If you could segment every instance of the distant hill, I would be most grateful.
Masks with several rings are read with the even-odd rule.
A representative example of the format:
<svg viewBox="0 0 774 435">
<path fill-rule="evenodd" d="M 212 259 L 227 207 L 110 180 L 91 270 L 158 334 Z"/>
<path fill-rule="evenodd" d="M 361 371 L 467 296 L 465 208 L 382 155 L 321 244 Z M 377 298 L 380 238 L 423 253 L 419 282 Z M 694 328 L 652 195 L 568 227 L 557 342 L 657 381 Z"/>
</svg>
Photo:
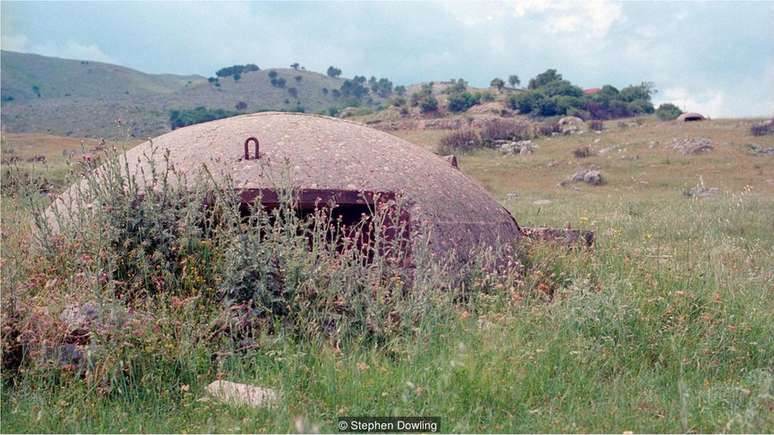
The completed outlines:
<svg viewBox="0 0 774 435">
<path fill-rule="evenodd" d="M 115 98 L 127 95 L 145 96 L 171 94 L 187 87 L 206 82 L 206 78 L 197 75 L 185 76 L 166 74 L 157 75 L 144 73 L 125 67 L 99 62 L 62 59 L 31 54 L 3 51 L 0 54 L 0 65 L 2 65 L 2 94 L 5 101 L 9 96 L 20 102 L 41 99 L 52 99 L 68 97 L 98 98 Z"/>
<path fill-rule="evenodd" d="M 315 112 L 341 106 L 343 102 L 335 98 L 332 91 L 340 88 L 344 80 L 305 70 L 275 69 L 277 79 L 284 79 L 284 88 L 272 85 L 268 70 L 243 73 L 238 81 L 231 77 L 222 77 L 215 83 L 197 75 L 148 74 L 125 67 L 98 62 L 62 59 L 30 54 L 2 51 L 0 61 L 2 96 L 2 129 L 9 132 L 33 132 L 86 137 L 154 136 L 170 130 L 169 115 L 170 110 L 184 110 L 204 106 L 211 109 L 221 109 L 246 113 L 267 110 L 301 110 Z"/>
</svg>

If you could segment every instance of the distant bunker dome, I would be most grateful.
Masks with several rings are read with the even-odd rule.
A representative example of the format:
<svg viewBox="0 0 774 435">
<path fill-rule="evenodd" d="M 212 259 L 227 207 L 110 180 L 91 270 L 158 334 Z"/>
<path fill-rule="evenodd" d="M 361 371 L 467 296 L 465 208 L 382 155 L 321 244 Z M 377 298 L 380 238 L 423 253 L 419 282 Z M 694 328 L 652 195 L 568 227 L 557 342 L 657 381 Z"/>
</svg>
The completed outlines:
<svg viewBox="0 0 774 435">
<path fill-rule="evenodd" d="M 158 168 L 164 168 L 168 161 L 179 172 L 190 174 L 205 165 L 218 182 L 228 176 L 244 202 L 251 202 L 260 197 L 264 205 L 276 205 L 278 181 L 286 179 L 297 194 L 298 208 L 308 211 L 329 201 L 336 202 L 336 213 L 360 217 L 376 198 L 391 199 L 400 196 L 405 203 L 405 218 L 411 228 L 428 228 L 432 250 L 438 253 L 454 250 L 464 258 L 472 247 L 518 241 L 523 235 L 515 219 L 485 189 L 443 158 L 400 138 L 353 122 L 316 115 L 266 112 L 223 119 L 178 129 L 132 148 L 125 153 L 128 171 L 134 175 L 149 171 L 149 155 Z"/>
<path fill-rule="evenodd" d="M 702 115 L 698 113 L 692 112 L 686 112 L 678 116 L 677 121 L 685 122 L 700 121 L 706 120 L 707 118 Z"/>
</svg>

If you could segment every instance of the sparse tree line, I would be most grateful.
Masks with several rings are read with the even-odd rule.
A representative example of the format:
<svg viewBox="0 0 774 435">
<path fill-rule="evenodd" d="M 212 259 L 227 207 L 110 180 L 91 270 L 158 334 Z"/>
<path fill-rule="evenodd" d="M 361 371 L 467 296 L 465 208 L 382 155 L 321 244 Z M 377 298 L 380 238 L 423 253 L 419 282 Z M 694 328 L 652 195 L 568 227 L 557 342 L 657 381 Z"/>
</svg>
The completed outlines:
<svg viewBox="0 0 774 435">
<path fill-rule="evenodd" d="M 529 80 L 526 89 L 519 88 L 521 80 L 517 74 L 511 74 L 505 79 L 497 77 L 491 80 L 489 91 L 470 91 L 467 81 L 461 78 L 439 83 L 444 87 L 441 93 L 446 94 L 445 109 L 453 113 L 465 112 L 475 105 L 499 99 L 505 102 L 506 106 L 523 114 L 544 117 L 570 115 L 586 119 L 609 119 L 655 113 L 662 120 L 674 119 L 682 113 L 676 106 L 666 103 L 655 109 L 651 99 L 655 91 L 652 84 L 647 82 L 618 89 L 611 85 L 606 85 L 592 93 L 585 93 L 583 89 L 567 80 L 554 69 L 549 69 Z M 418 107 L 420 112 L 426 114 L 438 111 L 441 107 L 432 82 L 424 84 L 406 99 L 406 86 L 396 86 L 387 78 L 367 77 L 355 75 L 352 79 L 344 79 L 338 89 L 322 88 L 323 96 L 339 101 L 325 112 L 337 115 L 343 107 L 359 107 L 364 104 L 374 105 L 374 98 L 385 99 L 391 98 L 388 104 L 400 108 L 402 114 L 407 114 L 410 107 Z M 286 89 L 290 98 L 299 100 L 299 86 L 304 79 L 300 74 L 293 77 L 297 86 L 287 87 L 288 81 L 275 70 L 270 70 L 267 77 L 274 88 Z M 222 68 L 209 81 L 220 87 L 219 78 L 232 76 L 237 81 L 242 73 L 260 70 L 256 64 L 245 64 Z M 334 66 L 329 66 L 325 74 L 332 78 L 341 78 L 342 70 Z M 290 65 L 293 70 L 306 70 L 297 62 Z M 300 108 L 300 101 L 295 102 Z"/>
</svg>

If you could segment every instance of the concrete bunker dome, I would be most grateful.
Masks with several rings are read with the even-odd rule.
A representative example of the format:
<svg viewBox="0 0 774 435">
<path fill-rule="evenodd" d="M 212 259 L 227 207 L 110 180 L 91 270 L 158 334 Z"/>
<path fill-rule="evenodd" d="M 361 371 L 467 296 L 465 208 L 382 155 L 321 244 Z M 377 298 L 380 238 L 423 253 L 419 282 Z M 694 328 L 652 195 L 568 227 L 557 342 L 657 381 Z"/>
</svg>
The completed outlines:
<svg viewBox="0 0 774 435">
<path fill-rule="evenodd" d="M 218 120 L 174 130 L 128 150 L 125 155 L 129 172 L 136 175 L 150 164 L 148 155 L 159 168 L 166 165 L 165 155 L 178 172 L 190 173 L 205 164 L 216 179 L 227 174 L 243 198 L 253 199 L 260 195 L 266 203 L 266 193 L 276 189 L 278 180 L 287 179 L 298 193 L 301 205 L 330 200 L 342 205 L 364 205 L 373 194 L 400 195 L 405 201 L 410 226 L 421 224 L 430 230 L 431 243 L 434 251 L 445 252 L 454 249 L 463 256 L 474 246 L 511 242 L 522 237 L 522 232 L 512 215 L 489 195 L 485 189 L 442 158 L 414 144 L 384 132 L 349 121 L 317 115 L 265 112 Z"/>
</svg>

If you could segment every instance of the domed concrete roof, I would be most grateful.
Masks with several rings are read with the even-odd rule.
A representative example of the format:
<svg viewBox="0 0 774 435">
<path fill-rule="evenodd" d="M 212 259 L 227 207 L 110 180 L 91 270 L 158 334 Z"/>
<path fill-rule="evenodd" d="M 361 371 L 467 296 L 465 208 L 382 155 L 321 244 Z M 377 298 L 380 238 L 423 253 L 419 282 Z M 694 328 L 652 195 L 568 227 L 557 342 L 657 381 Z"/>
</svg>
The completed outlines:
<svg viewBox="0 0 774 435">
<path fill-rule="evenodd" d="M 493 245 L 499 240 L 505 242 L 519 239 L 521 232 L 514 218 L 476 182 L 469 178 L 442 158 L 418 146 L 389 134 L 353 122 L 316 115 L 266 112 L 235 117 L 181 128 L 134 147 L 125 153 L 130 172 L 138 173 L 142 167 L 147 173 L 149 164 L 144 156 L 153 155 L 157 165 L 163 167 L 165 153 L 169 152 L 169 160 L 179 172 L 193 172 L 205 164 L 216 178 L 227 173 L 239 190 L 274 189 L 284 179 L 297 189 L 336 190 L 355 192 L 391 192 L 404 198 L 408 204 L 410 222 L 428 224 L 432 232 L 433 246 L 438 250 L 456 249 L 461 253 L 479 243 Z M 244 143 L 250 137 L 256 138 L 260 145 L 259 159 L 255 159 L 255 145 L 250 142 L 249 159 L 244 158 Z"/>
<path fill-rule="evenodd" d="M 677 117 L 677 121 L 699 121 L 707 119 L 702 115 L 698 113 L 694 112 L 687 112 L 683 113 Z"/>
</svg>

